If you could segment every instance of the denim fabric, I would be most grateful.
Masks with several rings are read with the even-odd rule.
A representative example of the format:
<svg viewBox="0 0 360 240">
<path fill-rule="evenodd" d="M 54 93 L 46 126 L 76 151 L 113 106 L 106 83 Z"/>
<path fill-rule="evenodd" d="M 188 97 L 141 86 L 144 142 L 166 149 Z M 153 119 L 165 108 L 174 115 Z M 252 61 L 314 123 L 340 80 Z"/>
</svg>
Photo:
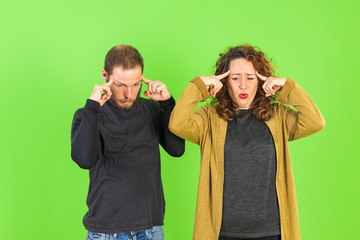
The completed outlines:
<svg viewBox="0 0 360 240">
<path fill-rule="evenodd" d="M 117 233 L 106 234 L 102 233 L 98 233 L 88 232 L 87 236 L 86 237 L 87 240 L 165 240 L 164 235 L 163 227 L 161 226 L 156 226 L 148 230 L 137 231 L 133 232 Z"/>
</svg>

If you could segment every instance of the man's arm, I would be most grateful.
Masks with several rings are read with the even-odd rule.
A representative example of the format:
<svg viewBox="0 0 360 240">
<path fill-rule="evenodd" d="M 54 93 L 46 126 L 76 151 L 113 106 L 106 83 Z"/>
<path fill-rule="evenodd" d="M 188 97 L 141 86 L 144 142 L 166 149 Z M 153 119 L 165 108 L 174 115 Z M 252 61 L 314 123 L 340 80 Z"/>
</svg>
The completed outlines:
<svg viewBox="0 0 360 240">
<path fill-rule="evenodd" d="M 81 168 L 88 169 L 92 168 L 96 163 L 99 157 L 100 149 L 100 133 L 98 127 L 98 122 L 97 115 L 101 106 L 108 100 L 109 100 L 112 94 L 110 86 L 113 82 L 113 79 L 110 79 L 107 83 L 100 85 L 95 85 L 91 94 L 90 98 L 88 99 L 84 108 L 78 110 L 75 114 L 73 120 L 71 134 L 71 157 Z"/>
<path fill-rule="evenodd" d="M 180 157 L 184 153 L 185 147 L 185 141 L 181 138 L 175 135 L 170 131 L 168 126 L 171 112 L 175 105 L 175 101 L 169 92 L 166 86 L 163 82 L 158 81 L 154 81 L 147 79 L 142 75 L 142 81 L 148 85 L 148 89 L 143 94 L 153 100 L 158 101 L 160 105 L 160 109 L 161 113 L 160 118 L 160 127 L 159 131 L 160 139 L 160 143 L 166 152 L 172 156 L 176 157 Z"/>
<path fill-rule="evenodd" d="M 85 169 L 89 169 L 95 165 L 99 157 L 100 137 L 98 126 L 97 114 L 101 105 L 96 101 L 88 99 L 84 108 L 77 110 L 74 116 L 72 124 L 71 137 L 71 157 L 81 168 Z"/>
<path fill-rule="evenodd" d="M 185 150 L 185 140 L 177 136 L 170 131 L 168 125 L 169 127 L 169 123 L 171 112 L 175 105 L 175 101 L 172 97 L 167 100 L 163 101 L 159 101 L 161 107 L 160 128 L 160 143 L 161 145 L 167 153 L 171 155 L 171 156 L 178 157 L 182 156 Z"/>
</svg>

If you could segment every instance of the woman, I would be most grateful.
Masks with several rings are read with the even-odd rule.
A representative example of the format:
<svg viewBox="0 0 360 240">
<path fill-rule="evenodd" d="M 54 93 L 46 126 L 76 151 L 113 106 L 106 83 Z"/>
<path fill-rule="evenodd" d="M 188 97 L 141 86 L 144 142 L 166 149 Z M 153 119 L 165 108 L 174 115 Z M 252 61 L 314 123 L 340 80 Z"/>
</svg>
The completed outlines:
<svg viewBox="0 0 360 240">
<path fill-rule="evenodd" d="M 230 49 L 221 55 L 216 64 L 216 76 L 197 77 L 190 82 L 181 95 L 172 113 L 169 125 L 171 131 L 181 137 L 199 145 L 201 150 L 201 164 L 193 240 L 240 239 L 267 239 L 300 240 L 300 233 L 293 175 L 287 142 L 310 135 L 324 128 L 325 122 L 320 112 L 310 97 L 297 83 L 290 79 L 274 77 L 273 67 L 262 52 L 249 45 L 241 45 Z M 194 111 L 198 102 L 206 100 L 210 94 L 214 97 L 210 105 L 205 105 Z M 276 102 L 273 97 L 280 91 Z"/>
</svg>

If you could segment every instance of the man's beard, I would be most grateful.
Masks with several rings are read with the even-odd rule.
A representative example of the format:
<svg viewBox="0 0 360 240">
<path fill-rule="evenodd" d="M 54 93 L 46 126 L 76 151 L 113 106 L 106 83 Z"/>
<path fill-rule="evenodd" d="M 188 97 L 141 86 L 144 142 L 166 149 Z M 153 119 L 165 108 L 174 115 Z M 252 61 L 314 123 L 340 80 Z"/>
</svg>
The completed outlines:
<svg viewBox="0 0 360 240">
<path fill-rule="evenodd" d="M 110 99 L 108 100 L 110 104 L 116 108 L 116 109 L 123 110 L 128 110 L 132 108 L 138 99 L 140 94 L 142 85 L 141 85 L 137 95 L 135 99 L 131 100 L 127 99 L 123 100 L 116 100 L 115 94 L 113 92 Z M 131 102 L 133 103 L 129 106 L 121 106 L 120 103 Z"/>
</svg>

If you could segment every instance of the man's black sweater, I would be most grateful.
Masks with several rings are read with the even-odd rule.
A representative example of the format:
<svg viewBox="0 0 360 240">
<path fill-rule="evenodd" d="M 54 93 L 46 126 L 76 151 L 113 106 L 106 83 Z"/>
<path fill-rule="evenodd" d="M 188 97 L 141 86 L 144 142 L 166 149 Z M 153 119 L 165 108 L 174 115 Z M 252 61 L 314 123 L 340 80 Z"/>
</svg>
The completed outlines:
<svg viewBox="0 0 360 240">
<path fill-rule="evenodd" d="M 71 157 L 81 168 L 90 169 L 90 184 L 88 192 L 87 203 L 89 209 L 85 216 L 83 221 L 86 229 L 92 232 L 111 233 L 127 232 L 148 229 L 157 225 L 163 225 L 163 220 L 165 208 L 165 203 L 161 179 L 159 142 L 167 153 L 176 157 L 181 156 L 184 151 L 184 140 L 172 134 L 168 128 L 169 118 L 175 103 L 173 98 L 158 102 L 140 97 L 129 110 L 121 110 L 114 107 L 111 103 L 107 102 L 101 107 L 97 101 L 87 100 L 85 107 L 76 111 L 72 124 L 71 139 Z"/>
</svg>

